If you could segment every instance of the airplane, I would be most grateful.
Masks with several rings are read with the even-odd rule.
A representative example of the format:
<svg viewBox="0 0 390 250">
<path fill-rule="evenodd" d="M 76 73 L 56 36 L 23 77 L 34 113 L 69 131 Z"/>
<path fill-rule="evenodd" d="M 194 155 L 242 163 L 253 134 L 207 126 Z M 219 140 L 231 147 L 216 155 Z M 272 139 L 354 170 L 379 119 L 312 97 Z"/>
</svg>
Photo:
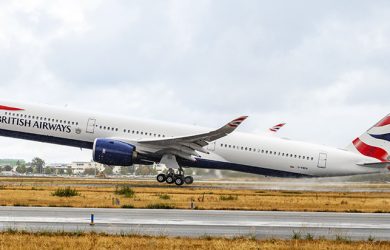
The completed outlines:
<svg viewBox="0 0 390 250">
<path fill-rule="evenodd" d="M 102 164 L 114 166 L 130 166 L 134 164 L 146 164 L 163 163 L 171 169 L 167 174 L 161 174 L 157 175 L 157 181 L 177 185 L 192 184 L 194 180 L 192 176 L 185 174 L 184 168 L 189 167 L 215 169 L 232 170 L 268 176 L 289 177 L 323 177 L 378 173 L 390 170 L 390 157 L 388 153 L 390 149 L 390 115 L 388 115 L 344 149 L 330 147 L 285 139 L 274 136 L 243 133 L 235 130 L 248 116 L 242 116 L 217 129 L 212 129 L 201 127 L 156 121 L 152 121 L 108 115 L 101 115 L 42 105 L 11 102 L 1 102 L 0 107 L 0 136 L 16 138 L 88 149 L 92 150 L 93 160 Z"/>
</svg>

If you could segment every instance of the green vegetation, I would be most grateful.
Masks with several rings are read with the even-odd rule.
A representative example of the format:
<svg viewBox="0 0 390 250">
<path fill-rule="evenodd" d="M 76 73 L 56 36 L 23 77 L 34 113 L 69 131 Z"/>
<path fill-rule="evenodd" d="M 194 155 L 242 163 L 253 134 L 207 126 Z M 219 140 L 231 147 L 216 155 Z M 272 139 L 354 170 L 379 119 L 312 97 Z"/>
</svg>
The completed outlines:
<svg viewBox="0 0 390 250">
<path fill-rule="evenodd" d="M 134 197 L 135 193 L 133 189 L 129 188 L 131 187 L 127 185 L 122 185 L 124 186 L 116 186 L 116 188 L 114 192 L 114 193 L 119 195 L 123 195 L 128 198 L 130 198 Z"/>
<path fill-rule="evenodd" d="M 160 194 L 159 197 L 160 199 L 165 200 L 169 200 L 170 198 L 171 197 L 167 194 Z"/>
<path fill-rule="evenodd" d="M 175 207 L 173 205 L 161 203 L 158 203 L 154 204 L 150 204 L 145 207 L 148 209 L 174 209 Z"/>
<path fill-rule="evenodd" d="M 238 200 L 238 196 L 228 195 L 226 196 L 222 195 L 219 197 L 221 201 L 227 201 Z"/>
<path fill-rule="evenodd" d="M 81 194 L 75 189 L 73 189 L 69 187 L 65 187 L 67 188 L 59 188 L 52 193 L 53 196 L 64 197 L 69 197 L 78 196 Z"/>
<path fill-rule="evenodd" d="M 126 204 L 121 206 L 123 208 L 130 209 L 134 208 L 134 206 L 130 204 Z"/>
<path fill-rule="evenodd" d="M 297 240 L 298 240 L 302 239 L 302 236 L 301 232 L 297 231 L 293 231 L 292 239 Z"/>
</svg>

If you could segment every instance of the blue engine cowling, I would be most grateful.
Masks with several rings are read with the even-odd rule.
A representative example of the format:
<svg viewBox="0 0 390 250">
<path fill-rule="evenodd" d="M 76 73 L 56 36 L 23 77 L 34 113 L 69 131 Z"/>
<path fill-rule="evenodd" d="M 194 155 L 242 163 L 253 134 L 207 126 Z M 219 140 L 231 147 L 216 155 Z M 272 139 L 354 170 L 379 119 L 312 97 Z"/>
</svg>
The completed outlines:
<svg viewBox="0 0 390 250">
<path fill-rule="evenodd" d="M 108 165 L 115 166 L 129 166 L 133 165 L 133 161 L 136 156 L 135 146 L 120 141 L 109 139 L 96 139 L 94 143 L 93 152 L 93 160 L 96 162 Z"/>
</svg>

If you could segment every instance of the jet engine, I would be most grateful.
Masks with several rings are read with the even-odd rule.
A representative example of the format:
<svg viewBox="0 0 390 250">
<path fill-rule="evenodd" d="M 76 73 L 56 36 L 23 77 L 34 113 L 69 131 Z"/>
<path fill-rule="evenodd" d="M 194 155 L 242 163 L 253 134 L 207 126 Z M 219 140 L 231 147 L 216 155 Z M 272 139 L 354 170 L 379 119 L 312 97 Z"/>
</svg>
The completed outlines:
<svg viewBox="0 0 390 250">
<path fill-rule="evenodd" d="M 108 165 L 115 166 L 129 166 L 133 165 L 133 160 L 137 157 L 137 153 L 134 146 L 130 144 L 116 140 L 110 139 L 99 138 L 95 140 L 93 147 L 93 160 L 96 162 Z"/>
</svg>

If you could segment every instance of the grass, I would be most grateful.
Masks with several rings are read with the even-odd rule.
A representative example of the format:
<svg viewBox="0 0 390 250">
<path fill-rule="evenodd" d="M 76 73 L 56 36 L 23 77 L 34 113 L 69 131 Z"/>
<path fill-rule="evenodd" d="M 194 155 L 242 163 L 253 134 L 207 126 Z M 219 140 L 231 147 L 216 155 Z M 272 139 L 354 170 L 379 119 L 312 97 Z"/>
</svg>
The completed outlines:
<svg viewBox="0 0 390 250">
<path fill-rule="evenodd" d="M 114 193 L 120 195 L 122 195 L 128 198 L 133 198 L 135 194 L 134 190 L 129 186 L 127 185 L 124 185 L 120 186 L 116 186 L 115 191 Z"/>
<path fill-rule="evenodd" d="M 165 200 L 170 200 L 171 197 L 167 194 L 160 194 L 159 197 L 160 199 Z"/>
<path fill-rule="evenodd" d="M 106 208 L 119 208 L 123 205 L 130 204 L 136 208 L 146 208 L 153 204 L 163 203 L 176 208 L 185 209 L 190 209 L 192 200 L 196 209 L 215 209 L 281 211 L 312 211 L 364 213 L 368 212 L 385 213 L 390 213 L 390 192 L 318 192 L 302 191 L 293 193 L 284 191 L 237 189 L 220 189 L 213 187 L 205 187 L 201 186 L 194 188 L 185 186 L 178 188 L 173 185 L 161 185 L 153 181 L 92 180 L 49 178 L 22 178 L 17 178 L 0 178 L 1 184 L 4 188 L 0 189 L 1 205 L 10 206 L 17 204 L 25 206 L 51 206 L 84 207 L 93 208 L 97 207 Z M 60 186 L 69 185 L 80 194 L 77 196 L 67 198 L 52 195 Z M 112 201 L 117 199 L 121 200 L 119 204 Z"/>
<path fill-rule="evenodd" d="M 384 250 L 390 248 L 390 242 L 383 242 L 377 241 L 373 242 L 365 241 L 350 242 L 342 241 L 318 239 L 310 240 L 277 240 L 273 239 L 267 240 L 257 240 L 252 238 L 238 237 L 230 239 L 224 238 L 215 238 L 207 236 L 199 238 L 184 238 L 140 236 L 123 234 L 114 236 L 103 234 L 77 232 L 71 233 L 59 232 L 55 233 L 45 232 L 30 233 L 11 230 L 0 234 L 0 249 L 4 250 L 11 249 L 83 249 L 141 249 L 145 250 L 154 249 L 166 250 L 171 249 L 198 249 L 202 250 L 227 249 L 237 250 L 243 249 L 285 250 L 289 249 L 298 250 L 298 249 L 307 250 L 327 249 L 334 250 L 338 249 L 353 250 L 357 249 L 374 250 Z"/>
<path fill-rule="evenodd" d="M 228 195 L 226 196 L 222 195 L 218 198 L 222 201 L 231 201 L 238 200 L 238 196 Z"/>
<path fill-rule="evenodd" d="M 130 204 L 124 204 L 126 205 L 122 205 L 121 208 L 131 209 L 135 207 L 134 206 Z"/>
<path fill-rule="evenodd" d="M 150 204 L 146 206 L 146 208 L 151 209 L 172 209 L 176 208 L 172 205 L 163 203 L 156 203 L 154 204 Z"/>
<path fill-rule="evenodd" d="M 67 188 L 59 188 L 55 190 L 52 194 L 52 196 L 65 197 L 69 197 L 78 196 L 81 194 L 75 189 L 73 189 L 69 187 L 65 187 Z"/>
</svg>

